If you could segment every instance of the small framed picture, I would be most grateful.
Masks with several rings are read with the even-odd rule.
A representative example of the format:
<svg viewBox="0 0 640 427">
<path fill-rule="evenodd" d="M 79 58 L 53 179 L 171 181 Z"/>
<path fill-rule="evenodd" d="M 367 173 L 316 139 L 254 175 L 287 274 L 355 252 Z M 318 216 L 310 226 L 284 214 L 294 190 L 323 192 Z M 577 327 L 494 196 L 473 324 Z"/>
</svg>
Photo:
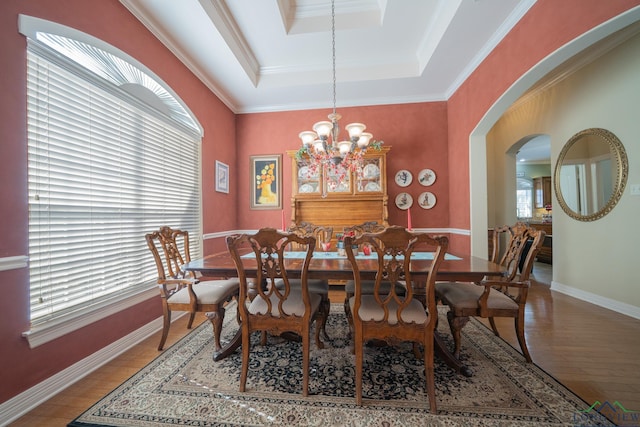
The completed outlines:
<svg viewBox="0 0 640 427">
<path fill-rule="evenodd" d="M 229 166 L 226 164 L 216 160 L 215 165 L 216 165 L 215 174 L 215 190 L 218 192 L 229 193 Z"/>
<path fill-rule="evenodd" d="M 250 156 L 251 186 L 251 198 L 250 209 L 282 209 L 282 174 L 281 163 L 282 155 L 264 155 L 260 156 Z"/>
</svg>

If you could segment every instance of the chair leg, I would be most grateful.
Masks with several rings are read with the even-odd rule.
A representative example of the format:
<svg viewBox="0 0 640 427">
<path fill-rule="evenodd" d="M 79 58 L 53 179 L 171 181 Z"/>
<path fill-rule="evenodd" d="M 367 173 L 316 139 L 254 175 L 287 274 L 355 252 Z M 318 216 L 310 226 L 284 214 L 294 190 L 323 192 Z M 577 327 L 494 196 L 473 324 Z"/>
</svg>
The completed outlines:
<svg viewBox="0 0 640 427">
<path fill-rule="evenodd" d="M 454 341 L 454 349 L 453 353 L 455 358 L 459 360 L 461 345 L 461 330 L 466 324 L 469 320 L 469 317 L 456 317 L 450 309 L 447 314 L 448 321 Z"/>
<path fill-rule="evenodd" d="M 526 343 L 524 331 L 524 311 L 525 310 L 521 309 L 518 315 L 515 319 L 515 326 L 517 338 L 522 352 L 527 362 L 529 363 L 533 362 L 528 349 Z"/>
<path fill-rule="evenodd" d="M 190 312 L 189 316 L 189 320 L 187 325 L 187 329 L 191 329 L 195 318 L 196 312 L 194 311 L 195 312 Z"/>
<path fill-rule="evenodd" d="M 430 411 L 433 415 L 437 414 L 437 410 L 435 394 L 435 379 L 434 360 L 434 356 L 433 339 L 431 339 L 430 342 L 425 343 L 424 348 L 424 363 L 425 367 L 426 387 L 427 395 L 429 402 L 430 407 Z"/>
<path fill-rule="evenodd" d="M 225 314 L 225 309 L 221 304 L 217 311 L 207 312 L 206 315 L 212 324 L 213 328 L 214 344 L 215 352 L 219 352 L 221 349 L 221 339 L 222 327 Z"/>
<path fill-rule="evenodd" d="M 242 330 L 242 364 L 240 382 L 240 392 L 245 392 L 246 388 L 246 382 L 248 373 L 248 369 L 250 349 L 250 335 L 251 333 L 248 326 L 244 326 Z"/>
<path fill-rule="evenodd" d="M 344 307 L 345 315 L 347 319 L 349 328 L 347 334 L 347 338 L 352 338 L 354 335 L 353 330 L 354 332 L 354 328 L 352 314 L 350 310 L 349 298 L 354 295 L 351 295 L 347 294 L 345 298 Z"/>
<path fill-rule="evenodd" d="M 158 347 L 158 351 L 164 350 L 163 349 L 164 345 L 168 336 L 169 329 L 171 324 L 171 311 L 167 308 L 166 304 L 163 308 L 164 313 L 163 320 L 163 329 L 161 339 Z"/>
<path fill-rule="evenodd" d="M 495 336 L 500 337 L 499 332 L 495 323 L 494 317 L 489 317 L 489 321 L 493 331 L 495 335 Z"/>
<path fill-rule="evenodd" d="M 317 316 L 312 320 L 315 321 L 315 339 L 316 347 L 319 349 L 324 349 L 324 344 L 321 340 L 320 336 L 321 332 L 322 319 L 318 317 L 320 317 L 320 312 L 319 310 Z"/>
<path fill-rule="evenodd" d="M 321 304 L 321 326 L 320 330 L 322 331 L 322 335 L 325 340 L 331 340 L 326 331 L 326 325 L 330 311 L 330 301 L 327 294 L 325 297 L 324 295 Z"/>
<path fill-rule="evenodd" d="M 420 359 L 423 358 L 424 354 L 422 353 L 421 352 L 419 346 L 417 342 L 413 342 L 413 350 L 414 356 L 416 359 Z"/>
<path fill-rule="evenodd" d="M 355 335 L 355 341 L 354 345 L 355 349 L 355 381 L 356 391 L 355 389 L 356 405 L 362 406 L 362 384 L 363 358 L 364 344 L 362 341 L 362 336 L 356 332 Z"/>
<path fill-rule="evenodd" d="M 303 331 L 302 343 L 303 361 L 303 367 L 302 365 L 303 373 L 303 396 L 308 397 L 309 376 L 309 369 L 310 347 L 310 332 L 307 328 L 307 330 Z"/>
</svg>

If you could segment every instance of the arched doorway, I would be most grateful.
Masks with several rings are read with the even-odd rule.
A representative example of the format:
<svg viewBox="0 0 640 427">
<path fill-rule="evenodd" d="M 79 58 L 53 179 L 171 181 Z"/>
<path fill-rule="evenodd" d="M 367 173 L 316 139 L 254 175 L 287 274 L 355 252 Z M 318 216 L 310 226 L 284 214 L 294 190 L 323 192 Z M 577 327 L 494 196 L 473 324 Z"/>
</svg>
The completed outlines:
<svg viewBox="0 0 640 427">
<path fill-rule="evenodd" d="M 487 146 L 487 135 L 493 126 L 509 107 L 537 83 L 545 78 L 549 71 L 555 69 L 575 56 L 614 33 L 640 20 L 640 9 L 636 8 L 597 27 L 568 43 L 533 67 L 508 89 L 487 111 L 469 137 L 470 198 L 471 246 L 471 255 L 482 256 L 487 255 L 486 232 L 489 222 L 487 193 L 489 193 L 487 183 L 487 158 L 490 152 Z M 512 211 L 515 218 L 515 200 Z"/>
</svg>

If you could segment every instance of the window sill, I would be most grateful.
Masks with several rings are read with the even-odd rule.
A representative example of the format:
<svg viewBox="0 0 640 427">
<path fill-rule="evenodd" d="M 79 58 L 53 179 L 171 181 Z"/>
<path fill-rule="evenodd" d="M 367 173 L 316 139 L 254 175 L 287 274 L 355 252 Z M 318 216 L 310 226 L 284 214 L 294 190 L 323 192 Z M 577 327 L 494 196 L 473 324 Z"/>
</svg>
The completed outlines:
<svg viewBox="0 0 640 427">
<path fill-rule="evenodd" d="M 29 331 L 24 332 L 22 336 L 26 338 L 31 349 L 56 339 L 79 329 L 97 321 L 117 313 L 132 306 L 159 295 L 156 286 L 114 302 L 112 301 L 102 306 L 93 306 L 81 312 L 48 322 L 34 327 Z"/>
</svg>

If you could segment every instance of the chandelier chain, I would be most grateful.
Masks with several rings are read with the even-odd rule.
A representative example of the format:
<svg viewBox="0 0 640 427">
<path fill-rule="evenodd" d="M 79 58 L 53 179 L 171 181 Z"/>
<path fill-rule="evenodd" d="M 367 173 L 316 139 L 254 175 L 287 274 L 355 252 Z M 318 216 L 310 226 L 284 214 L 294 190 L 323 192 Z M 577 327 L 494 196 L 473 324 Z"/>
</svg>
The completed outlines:
<svg viewBox="0 0 640 427">
<path fill-rule="evenodd" d="M 335 2 L 336 1 L 332 0 L 332 49 L 332 60 L 333 82 L 333 114 L 336 115 L 336 46 L 335 39 L 336 41 L 335 30 Z"/>
</svg>

